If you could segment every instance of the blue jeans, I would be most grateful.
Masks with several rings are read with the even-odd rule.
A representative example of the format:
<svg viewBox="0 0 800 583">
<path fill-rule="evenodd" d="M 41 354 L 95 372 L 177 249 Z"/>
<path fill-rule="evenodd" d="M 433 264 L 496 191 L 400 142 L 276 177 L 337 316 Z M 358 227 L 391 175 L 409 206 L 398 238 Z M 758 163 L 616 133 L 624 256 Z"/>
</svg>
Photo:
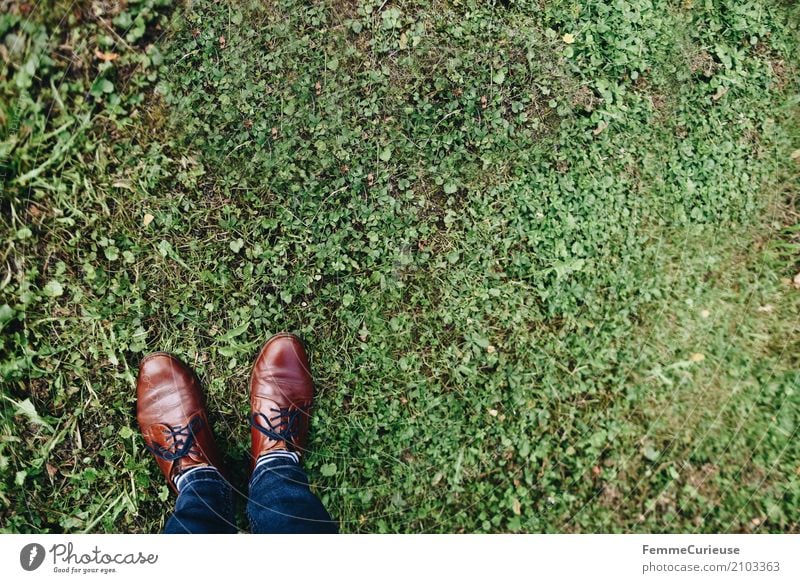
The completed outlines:
<svg viewBox="0 0 800 583">
<path fill-rule="evenodd" d="M 254 471 L 250 481 L 247 513 L 252 533 L 338 533 L 338 526 L 323 507 L 321 501 L 310 491 L 306 474 L 298 464 L 290 460 L 279 458 L 265 461 Z M 165 525 L 164 533 L 204 534 L 217 533 L 235 533 L 233 493 L 231 485 L 213 468 L 204 468 L 187 475 L 179 493 L 174 512 Z"/>
</svg>

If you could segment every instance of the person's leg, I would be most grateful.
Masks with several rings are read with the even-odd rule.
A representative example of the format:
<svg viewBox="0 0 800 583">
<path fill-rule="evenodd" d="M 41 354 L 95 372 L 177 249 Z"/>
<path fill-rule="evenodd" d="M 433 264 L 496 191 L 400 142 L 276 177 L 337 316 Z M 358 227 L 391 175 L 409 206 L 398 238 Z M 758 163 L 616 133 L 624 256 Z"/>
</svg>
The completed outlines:
<svg viewBox="0 0 800 583">
<path fill-rule="evenodd" d="M 222 459 L 213 437 L 201 390 L 200 382 L 193 370 L 174 356 L 164 353 L 154 353 L 141 361 L 137 383 L 137 417 L 145 446 L 153 455 L 168 484 L 178 495 L 175 513 L 167 522 L 164 532 L 199 533 L 219 533 L 236 532 L 233 523 L 232 496 L 230 486 L 220 473 Z"/>
<path fill-rule="evenodd" d="M 307 450 L 310 418 L 314 394 L 314 388 L 307 355 L 301 341 L 294 335 L 283 333 L 274 336 L 264 345 L 254 364 L 250 382 L 251 402 L 251 459 L 255 462 L 251 479 L 248 513 L 253 533 L 336 533 L 338 527 L 323 507 L 319 499 L 310 492 L 306 475 L 299 464 L 300 456 Z"/>
<path fill-rule="evenodd" d="M 337 523 L 332 520 L 320 501 L 309 489 L 307 476 L 299 464 L 296 455 L 279 451 L 267 454 L 259 459 L 250 481 L 250 491 L 247 512 L 253 533 L 284 533 L 288 534 L 309 533 L 338 533 Z"/>
<path fill-rule="evenodd" d="M 163 530 L 164 534 L 231 534 L 237 531 L 234 522 L 232 489 L 229 483 L 214 467 L 200 467 L 188 471 L 175 481 L 179 491 L 174 513 L 170 516 Z"/>
</svg>

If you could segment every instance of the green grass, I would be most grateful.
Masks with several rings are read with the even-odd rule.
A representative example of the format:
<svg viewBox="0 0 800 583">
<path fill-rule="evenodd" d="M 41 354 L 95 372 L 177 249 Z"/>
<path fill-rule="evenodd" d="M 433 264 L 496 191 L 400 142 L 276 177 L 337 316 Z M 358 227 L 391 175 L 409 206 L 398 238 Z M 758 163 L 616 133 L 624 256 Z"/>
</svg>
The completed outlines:
<svg viewBox="0 0 800 583">
<path fill-rule="evenodd" d="M 798 228 L 798 8 L 769 0 L 532 2 L 435 1 L 209 2 L 171 8 L 165 0 L 130 0 L 127 7 L 51 1 L 0 17 L 0 170 L 4 275 L 0 281 L 0 524 L 5 532 L 155 532 L 162 526 L 173 502 L 136 429 L 134 380 L 139 360 L 146 351 L 171 350 L 195 366 L 204 382 L 215 427 L 238 487 L 247 481 L 247 375 L 260 344 L 273 332 L 292 329 L 309 341 L 318 393 L 307 467 L 315 489 L 346 532 L 797 532 L 800 500 L 800 450 L 795 446 L 800 415 L 800 292 L 791 280 L 800 268 Z"/>
</svg>

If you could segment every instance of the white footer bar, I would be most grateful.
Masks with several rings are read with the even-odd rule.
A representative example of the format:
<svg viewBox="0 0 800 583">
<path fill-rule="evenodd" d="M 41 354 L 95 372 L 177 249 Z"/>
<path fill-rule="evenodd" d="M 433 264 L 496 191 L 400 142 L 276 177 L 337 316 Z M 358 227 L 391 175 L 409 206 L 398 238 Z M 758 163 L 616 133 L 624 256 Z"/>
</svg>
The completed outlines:
<svg viewBox="0 0 800 583">
<path fill-rule="evenodd" d="M 491 582 L 572 580 L 625 582 L 630 581 L 754 581 L 765 582 L 800 581 L 800 538 L 796 535 L 343 535 L 333 536 L 261 535 L 0 535 L 0 573 L 3 581 L 82 581 L 135 582 L 160 580 L 172 582 L 193 581 L 231 583 L 261 581 L 350 581 L 381 582 L 470 581 Z"/>
</svg>

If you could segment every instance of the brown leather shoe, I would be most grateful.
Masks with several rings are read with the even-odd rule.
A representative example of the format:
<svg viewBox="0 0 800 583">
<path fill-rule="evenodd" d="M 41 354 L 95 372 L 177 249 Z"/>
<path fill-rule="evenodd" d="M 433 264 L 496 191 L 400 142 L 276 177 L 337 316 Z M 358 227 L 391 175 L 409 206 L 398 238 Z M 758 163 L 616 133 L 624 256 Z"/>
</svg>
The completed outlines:
<svg viewBox="0 0 800 583">
<path fill-rule="evenodd" d="M 137 418 L 147 449 L 153 453 L 159 466 L 173 489 L 177 491 L 175 481 L 179 474 L 191 468 L 201 466 L 212 466 L 221 470 L 221 457 L 214 441 L 204 404 L 199 380 L 191 368 L 172 355 L 165 353 L 153 353 L 141 361 L 137 383 Z"/>
<path fill-rule="evenodd" d="M 254 364 L 250 380 L 251 416 L 252 463 L 266 453 L 278 450 L 287 450 L 301 454 L 306 451 L 311 408 L 313 403 L 314 388 L 306 353 L 300 339 L 292 334 L 280 333 L 269 339 L 260 352 Z"/>
</svg>

